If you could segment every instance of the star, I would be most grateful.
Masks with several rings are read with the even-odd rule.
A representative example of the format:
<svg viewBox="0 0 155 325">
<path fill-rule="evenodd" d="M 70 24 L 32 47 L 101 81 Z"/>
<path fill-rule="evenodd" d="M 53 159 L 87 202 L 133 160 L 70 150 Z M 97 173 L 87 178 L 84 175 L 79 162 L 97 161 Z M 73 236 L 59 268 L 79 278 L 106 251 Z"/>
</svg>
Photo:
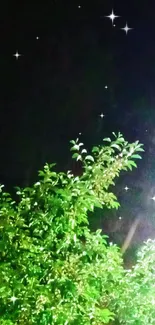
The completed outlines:
<svg viewBox="0 0 155 325">
<path fill-rule="evenodd" d="M 155 196 L 151 198 L 151 199 L 155 201 Z"/>
<path fill-rule="evenodd" d="M 134 28 L 129 28 L 126 22 L 126 26 L 124 28 L 120 28 L 126 32 L 126 34 L 127 34 L 129 30 L 133 29 Z"/>
<path fill-rule="evenodd" d="M 127 186 L 124 188 L 127 192 L 129 188 Z"/>
<path fill-rule="evenodd" d="M 78 9 L 81 9 L 81 5 L 78 5 Z"/>
<path fill-rule="evenodd" d="M 36 39 L 38 40 L 39 38 L 37 35 Z"/>
<path fill-rule="evenodd" d="M 102 112 L 100 115 L 101 119 L 102 118 L 105 116 Z"/>
<path fill-rule="evenodd" d="M 15 54 L 12 55 L 15 56 L 18 61 L 19 56 L 20 56 L 22 55 L 18 53 L 18 52 L 17 50 Z"/>
<path fill-rule="evenodd" d="M 107 85 L 103 88 L 107 89 L 109 87 Z"/>
<path fill-rule="evenodd" d="M 113 23 L 114 19 L 119 17 L 121 16 L 116 16 L 113 11 L 112 9 L 112 13 L 108 16 L 104 16 L 111 19 L 112 23 L 113 26 Z"/>
<path fill-rule="evenodd" d="M 15 302 L 18 298 L 14 296 L 13 295 L 10 299 L 11 303 L 12 301 L 14 305 Z"/>
</svg>

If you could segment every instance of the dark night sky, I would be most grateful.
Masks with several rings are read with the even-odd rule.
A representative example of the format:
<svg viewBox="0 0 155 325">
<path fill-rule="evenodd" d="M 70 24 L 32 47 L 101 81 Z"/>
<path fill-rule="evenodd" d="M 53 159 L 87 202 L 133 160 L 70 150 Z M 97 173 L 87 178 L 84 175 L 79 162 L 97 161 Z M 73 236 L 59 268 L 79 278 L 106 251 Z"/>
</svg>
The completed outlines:
<svg viewBox="0 0 155 325">
<path fill-rule="evenodd" d="M 58 162 L 59 169 L 68 169 L 71 163 L 69 153 L 69 140 L 75 138 L 81 131 L 84 142 L 90 147 L 95 143 L 100 144 L 104 136 L 111 136 L 112 131 L 121 131 L 128 142 L 138 140 L 146 146 L 142 161 L 138 162 L 138 168 L 124 177 L 120 186 L 127 185 L 132 188 L 132 193 L 123 201 L 130 205 L 131 199 L 136 212 L 137 196 L 136 187 L 141 194 L 139 204 L 140 208 L 146 210 L 154 208 L 152 203 L 148 203 L 148 192 L 153 196 L 154 155 L 155 137 L 154 129 L 155 113 L 155 97 L 154 93 L 155 79 L 155 2 L 134 0 L 122 1 L 67 1 L 51 0 L 41 4 L 18 1 L 10 3 L 5 1 L 1 8 L 1 36 L 0 69 L 1 86 L 0 101 L 0 146 L 1 150 L 0 171 L 0 181 L 10 187 L 17 185 L 23 186 L 32 182 L 36 177 L 37 170 L 41 168 L 45 162 Z M 111 19 L 103 17 L 111 14 L 112 8 L 116 15 L 122 16 L 114 21 L 117 26 L 112 26 Z M 127 23 L 132 29 L 127 34 L 121 29 Z M 17 59 L 14 55 L 17 50 L 22 55 Z M 102 120 L 99 116 L 101 112 L 106 115 Z"/>
</svg>

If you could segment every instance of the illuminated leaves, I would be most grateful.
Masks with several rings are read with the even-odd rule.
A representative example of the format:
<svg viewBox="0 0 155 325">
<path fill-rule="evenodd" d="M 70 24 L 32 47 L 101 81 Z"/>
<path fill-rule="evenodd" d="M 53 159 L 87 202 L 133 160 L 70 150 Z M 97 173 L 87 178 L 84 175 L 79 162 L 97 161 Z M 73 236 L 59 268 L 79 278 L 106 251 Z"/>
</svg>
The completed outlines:
<svg viewBox="0 0 155 325">
<path fill-rule="evenodd" d="M 78 325 L 107 324 L 115 317 L 113 312 L 115 308 L 110 302 L 113 296 L 118 297 L 119 280 L 123 278 L 124 272 L 122 265 L 122 259 L 118 249 L 115 245 L 107 246 L 106 237 L 102 235 L 102 229 L 92 233 L 89 229 L 88 211 L 93 212 L 97 208 L 102 209 L 103 205 L 109 209 L 116 208 L 120 206 L 114 193 L 109 192 L 109 186 L 114 184 L 114 180 L 119 174 L 122 169 L 130 169 L 137 166 L 132 159 L 141 157 L 135 151 L 143 151 L 139 143 L 129 144 L 124 140 L 122 135 L 113 133 L 115 141 L 108 138 L 103 139 L 108 145 L 93 147 L 90 154 L 78 139 L 70 141 L 74 159 L 81 162 L 83 174 L 75 177 L 71 171 L 58 173 L 53 170 L 55 164 L 46 164 L 43 170 L 39 172 L 39 180 L 31 187 L 23 189 L 17 188 L 18 202 L 14 202 L 8 193 L 4 193 L 1 185 L 0 190 L 0 257 L 2 262 L 0 268 L 1 324 L 6 325 L 20 324 L 25 325 L 38 324 L 69 325 L 74 324 Z"/>
</svg>

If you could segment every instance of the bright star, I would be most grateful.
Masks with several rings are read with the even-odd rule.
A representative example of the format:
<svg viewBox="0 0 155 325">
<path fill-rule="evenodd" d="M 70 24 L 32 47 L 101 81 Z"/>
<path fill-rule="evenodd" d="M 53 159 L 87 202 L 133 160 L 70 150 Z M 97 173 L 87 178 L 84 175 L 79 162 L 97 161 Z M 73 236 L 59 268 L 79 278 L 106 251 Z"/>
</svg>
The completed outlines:
<svg viewBox="0 0 155 325">
<path fill-rule="evenodd" d="M 127 192 L 129 188 L 127 186 L 124 188 Z"/>
<path fill-rule="evenodd" d="M 15 303 L 15 302 L 18 298 L 14 296 L 13 295 L 10 299 L 11 302 Z"/>
<path fill-rule="evenodd" d="M 126 22 L 126 26 L 124 28 L 120 28 L 126 32 L 126 35 L 130 29 L 131 30 L 134 28 L 129 28 Z"/>
<path fill-rule="evenodd" d="M 12 55 L 15 56 L 18 61 L 19 56 L 20 56 L 22 55 L 18 53 L 18 52 L 17 50 L 15 54 Z"/>
<path fill-rule="evenodd" d="M 36 39 L 38 40 L 39 38 L 37 35 Z"/>
<path fill-rule="evenodd" d="M 155 201 L 155 196 L 151 198 L 151 199 Z"/>
<path fill-rule="evenodd" d="M 108 16 L 104 16 L 111 19 L 112 23 L 113 26 L 113 23 L 114 19 L 119 17 L 121 16 L 116 16 L 113 11 L 112 9 L 112 13 Z"/>
<path fill-rule="evenodd" d="M 107 85 L 103 88 L 107 89 L 109 87 Z"/>
<path fill-rule="evenodd" d="M 101 119 L 102 118 L 105 116 L 102 112 L 100 115 Z"/>
<path fill-rule="evenodd" d="M 78 5 L 79 10 L 81 7 L 81 5 Z"/>
</svg>

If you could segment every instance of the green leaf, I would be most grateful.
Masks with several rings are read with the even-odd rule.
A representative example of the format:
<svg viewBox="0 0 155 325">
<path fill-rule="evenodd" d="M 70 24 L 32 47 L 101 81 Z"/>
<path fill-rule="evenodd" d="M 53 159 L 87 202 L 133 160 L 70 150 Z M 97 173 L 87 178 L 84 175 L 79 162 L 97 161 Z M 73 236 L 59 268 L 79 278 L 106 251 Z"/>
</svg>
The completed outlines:
<svg viewBox="0 0 155 325">
<path fill-rule="evenodd" d="M 53 163 L 49 165 L 50 169 L 56 166 L 56 163 Z"/>
<path fill-rule="evenodd" d="M 82 149 L 81 153 L 87 153 L 87 150 L 86 149 Z"/>
<path fill-rule="evenodd" d="M 75 145 L 75 141 L 74 140 L 70 140 L 70 143 L 74 145 Z"/>
<path fill-rule="evenodd" d="M 118 149 L 120 151 L 121 151 L 121 147 L 115 143 L 110 145 L 112 146 L 110 147 Z"/>
<path fill-rule="evenodd" d="M 85 157 L 85 160 L 88 160 L 94 162 L 94 158 L 90 155 L 89 155 Z"/>
<path fill-rule="evenodd" d="M 80 155 L 78 155 L 77 160 L 78 162 L 79 160 L 82 161 L 82 156 Z"/>
<path fill-rule="evenodd" d="M 117 139 L 117 143 L 124 143 L 124 139 L 125 138 L 121 137 Z"/>
<path fill-rule="evenodd" d="M 143 159 L 142 158 L 140 155 L 136 154 L 135 154 L 130 157 L 132 158 L 139 159 Z"/>
<path fill-rule="evenodd" d="M 75 144 L 71 149 L 71 151 L 79 151 L 79 147 L 80 149 L 79 145 Z"/>
<path fill-rule="evenodd" d="M 128 163 L 133 166 L 137 168 L 137 164 L 133 161 L 132 160 L 128 160 Z"/>
<path fill-rule="evenodd" d="M 95 146 L 92 148 L 92 153 L 96 152 L 99 153 L 99 147 Z"/>
<path fill-rule="evenodd" d="M 78 157 L 80 155 L 78 153 L 74 153 L 72 156 L 73 159 Z"/>
<path fill-rule="evenodd" d="M 104 138 L 103 141 L 111 142 L 111 140 L 108 136 L 107 138 Z"/>
<path fill-rule="evenodd" d="M 129 164 L 127 164 L 128 168 L 132 171 L 132 166 Z"/>
<path fill-rule="evenodd" d="M 146 151 L 142 148 L 135 148 L 137 149 L 135 150 L 141 152 L 139 151 L 144 152 Z"/>
</svg>

